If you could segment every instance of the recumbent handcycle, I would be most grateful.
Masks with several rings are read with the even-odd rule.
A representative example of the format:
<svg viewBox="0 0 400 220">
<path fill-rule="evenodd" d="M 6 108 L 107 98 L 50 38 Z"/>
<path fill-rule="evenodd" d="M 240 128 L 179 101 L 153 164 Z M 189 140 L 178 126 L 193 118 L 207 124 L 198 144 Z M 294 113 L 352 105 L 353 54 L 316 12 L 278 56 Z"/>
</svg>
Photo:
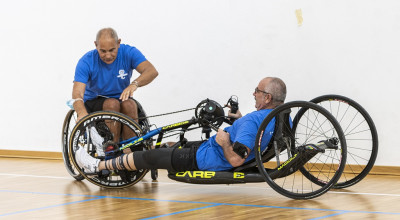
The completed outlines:
<svg viewBox="0 0 400 220">
<path fill-rule="evenodd" d="M 378 152 L 378 136 L 374 123 L 365 109 L 355 101 L 346 97 L 337 95 L 324 95 L 309 101 L 295 101 L 286 103 L 275 108 L 264 120 L 258 130 L 253 152 L 254 159 L 229 171 L 192 171 L 178 172 L 168 171 L 168 178 L 182 182 L 200 184 L 231 184 L 261 182 L 265 182 L 278 193 L 293 199 L 309 199 L 317 197 L 325 193 L 332 188 L 343 188 L 351 186 L 362 180 L 373 167 Z M 118 156 L 122 154 L 123 149 L 129 148 L 133 151 L 150 150 L 154 141 L 153 137 L 157 136 L 155 148 L 159 147 L 166 134 L 174 132 L 178 135 L 180 140 L 174 147 L 185 145 L 186 140 L 184 135 L 187 131 L 200 128 L 209 132 L 205 135 L 209 137 L 210 128 L 216 129 L 225 122 L 231 124 L 232 120 L 226 117 L 222 106 L 213 100 L 207 99 L 200 102 L 195 109 L 195 115 L 192 119 L 179 122 L 151 130 L 149 121 L 142 107 L 138 102 L 139 118 L 139 123 L 125 115 L 116 112 L 102 111 L 92 113 L 77 122 L 73 109 L 68 113 L 64 122 L 62 138 L 62 149 L 65 166 L 70 174 L 77 180 L 86 179 L 90 182 L 101 187 L 110 188 L 123 188 L 137 184 L 150 170 L 125 171 L 115 170 L 106 170 L 96 173 L 86 173 L 77 166 L 74 153 L 80 147 L 84 147 L 91 156 L 104 160 Z M 106 157 L 98 157 L 88 131 L 91 127 L 110 122 L 121 124 L 125 129 L 129 129 L 137 136 L 113 144 L 113 150 L 106 152 Z M 157 170 L 151 170 L 151 176 L 153 180 L 157 179 Z M 109 142 L 105 142 L 102 147 L 106 149 Z M 237 104 L 230 98 L 231 104 Z M 264 132 L 272 128 L 273 132 Z"/>
</svg>

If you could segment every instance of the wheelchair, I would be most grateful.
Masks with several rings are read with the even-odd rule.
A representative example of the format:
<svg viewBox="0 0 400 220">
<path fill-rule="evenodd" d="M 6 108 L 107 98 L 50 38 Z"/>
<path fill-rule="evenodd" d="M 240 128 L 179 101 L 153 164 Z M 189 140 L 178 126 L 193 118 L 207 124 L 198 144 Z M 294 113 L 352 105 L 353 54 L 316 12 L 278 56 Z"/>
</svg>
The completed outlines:
<svg viewBox="0 0 400 220">
<path fill-rule="evenodd" d="M 74 109 L 70 109 L 66 115 L 63 123 L 62 132 L 62 138 L 61 143 L 63 160 L 67 171 L 72 177 L 79 181 L 83 180 L 84 178 L 77 170 L 75 166 L 72 163 L 69 157 L 68 153 L 69 139 L 71 135 L 71 132 L 77 122 L 77 115 Z M 138 124 L 141 130 L 141 133 L 147 133 L 150 128 L 150 123 L 148 119 L 145 111 L 141 104 L 137 100 L 133 99 L 137 103 L 139 123 Z M 156 180 L 158 176 L 157 170 L 151 170 L 151 175 L 153 180 Z M 145 143 L 150 147 L 153 144 L 149 141 Z"/>
<path fill-rule="evenodd" d="M 366 110 L 353 100 L 343 96 L 335 95 L 324 95 L 309 101 L 294 101 L 283 104 L 274 109 L 263 121 L 259 127 L 256 135 L 252 159 L 240 166 L 228 171 L 192 171 L 178 172 L 168 171 L 168 177 L 173 180 L 187 183 L 200 184 L 238 184 L 258 182 L 265 182 L 277 192 L 287 197 L 295 199 L 311 199 L 319 196 L 334 188 L 343 188 L 351 186 L 362 180 L 373 167 L 378 151 L 378 136 L 374 123 Z M 70 167 L 78 167 L 73 153 L 80 147 L 84 147 L 91 156 L 96 157 L 96 152 L 87 140 L 86 129 L 99 121 L 110 120 L 124 125 L 136 133 L 137 138 L 124 140 L 119 143 L 119 150 L 129 147 L 139 151 L 151 149 L 146 141 L 158 134 L 157 143 L 160 143 L 165 133 L 178 130 L 180 137 L 180 145 L 185 143 L 184 133 L 189 130 L 199 128 L 211 128 L 216 129 L 224 122 L 229 122 L 221 106 L 217 102 L 208 99 L 203 101 L 195 108 L 195 115 L 192 119 L 176 123 L 152 130 L 143 128 L 137 123 L 123 114 L 112 112 L 97 112 L 84 117 L 69 133 L 67 155 L 64 159 L 69 162 Z M 134 185 L 144 177 L 148 170 L 127 171 L 111 170 L 104 170 L 98 173 L 86 173 L 80 169 L 75 169 L 74 174 L 98 186 L 108 188 L 122 188 Z M 116 157 L 121 153 L 117 150 L 110 153 Z"/>
</svg>

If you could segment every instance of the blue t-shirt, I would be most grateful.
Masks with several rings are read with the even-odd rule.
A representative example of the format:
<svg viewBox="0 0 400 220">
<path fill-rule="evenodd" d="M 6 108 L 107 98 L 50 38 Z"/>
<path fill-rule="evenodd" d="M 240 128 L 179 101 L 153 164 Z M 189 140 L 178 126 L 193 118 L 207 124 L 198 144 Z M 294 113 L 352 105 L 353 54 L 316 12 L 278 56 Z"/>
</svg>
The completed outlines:
<svg viewBox="0 0 400 220">
<path fill-rule="evenodd" d="M 231 143 L 238 142 L 245 145 L 251 149 L 250 155 L 246 158 L 245 163 L 255 158 L 254 153 L 254 146 L 257 133 L 258 129 L 262 122 L 265 118 L 273 109 L 265 109 L 263 110 L 255 111 L 246 115 L 241 118 L 237 119 L 232 125 L 223 129 L 230 134 L 230 139 Z M 199 170 L 219 171 L 230 170 L 234 167 L 227 161 L 227 160 L 224 156 L 222 147 L 216 143 L 216 134 L 207 141 L 202 144 L 199 148 L 196 154 L 196 159 Z M 269 142 L 272 136 L 274 130 L 275 124 L 275 120 L 274 118 L 270 124 L 266 127 L 265 134 L 263 137 L 261 145 L 261 150 L 265 149 Z"/>
<path fill-rule="evenodd" d="M 104 63 L 100 58 L 97 49 L 88 52 L 80 59 L 76 67 L 74 81 L 78 82 L 85 83 L 86 87 L 84 97 L 84 101 L 93 99 L 100 95 L 113 98 L 119 98 L 125 88 L 129 85 L 133 70 L 141 63 L 146 60 L 145 56 L 136 48 L 125 44 L 120 44 L 117 56 L 113 63 L 109 64 Z"/>
</svg>

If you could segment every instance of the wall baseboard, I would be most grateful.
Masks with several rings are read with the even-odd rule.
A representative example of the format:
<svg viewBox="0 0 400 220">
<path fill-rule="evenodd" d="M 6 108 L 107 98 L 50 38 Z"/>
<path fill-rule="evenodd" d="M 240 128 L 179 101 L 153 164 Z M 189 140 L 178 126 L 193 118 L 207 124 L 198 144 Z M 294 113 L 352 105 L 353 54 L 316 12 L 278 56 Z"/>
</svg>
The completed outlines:
<svg viewBox="0 0 400 220">
<path fill-rule="evenodd" d="M 34 151 L 14 150 L 4 150 L 0 149 L 0 157 L 4 157 L 21 158 L 41 159 L 62 159 L 62 153 L 60 152 L 52 152 L 38 151 Z"/>
<path fill-rule="evenodd" d="M 62 160 L 62 153 L 60 152 L 56 152 L 34 151 L 12 150 L 4 150 L 0 149 L 0 157 L 18 158 L 37 159 L 47 159 Z M 400 174 L 400 167 L 398 166 L 379 166 L 375 165 L 372 169 L 369 174 L 380 175 L 390 175 L 399 176 Z"/>
</svg>

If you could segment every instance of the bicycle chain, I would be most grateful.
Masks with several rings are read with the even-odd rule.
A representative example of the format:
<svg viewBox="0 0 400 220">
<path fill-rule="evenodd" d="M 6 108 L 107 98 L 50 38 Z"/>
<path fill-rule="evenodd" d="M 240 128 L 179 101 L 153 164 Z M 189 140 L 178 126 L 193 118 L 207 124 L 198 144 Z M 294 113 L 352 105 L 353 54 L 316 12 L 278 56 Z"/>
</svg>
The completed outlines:
<svg viewBox="0 0 400 220">
<path fill-rule="evenodd" d="M 149 118 L 162 116 L 167 115 L 178 113 L 187 111 L 197 109 L 195 108 L 188 108 L 190 109 L 186 109 L 172 112 L 166 113 L 155 115 L 145 117 L 141 117 L 133 120 L 140 120 Z"/>
<path fill-rule="evenodd" d="M 197 107 L 193 108 L 192 108 L 181 110 L 176 111 L 172 112 L 166 113 L 155 115 L 145 117 L 141 117 L 133 120 L 140 120 L 149 118 L 162 116 L 167 115 L 178 113 L 192 110 L 196 109 Z M 226 106 L 222 107 L 224 108 L 228 107 Z"/>
</svg>

